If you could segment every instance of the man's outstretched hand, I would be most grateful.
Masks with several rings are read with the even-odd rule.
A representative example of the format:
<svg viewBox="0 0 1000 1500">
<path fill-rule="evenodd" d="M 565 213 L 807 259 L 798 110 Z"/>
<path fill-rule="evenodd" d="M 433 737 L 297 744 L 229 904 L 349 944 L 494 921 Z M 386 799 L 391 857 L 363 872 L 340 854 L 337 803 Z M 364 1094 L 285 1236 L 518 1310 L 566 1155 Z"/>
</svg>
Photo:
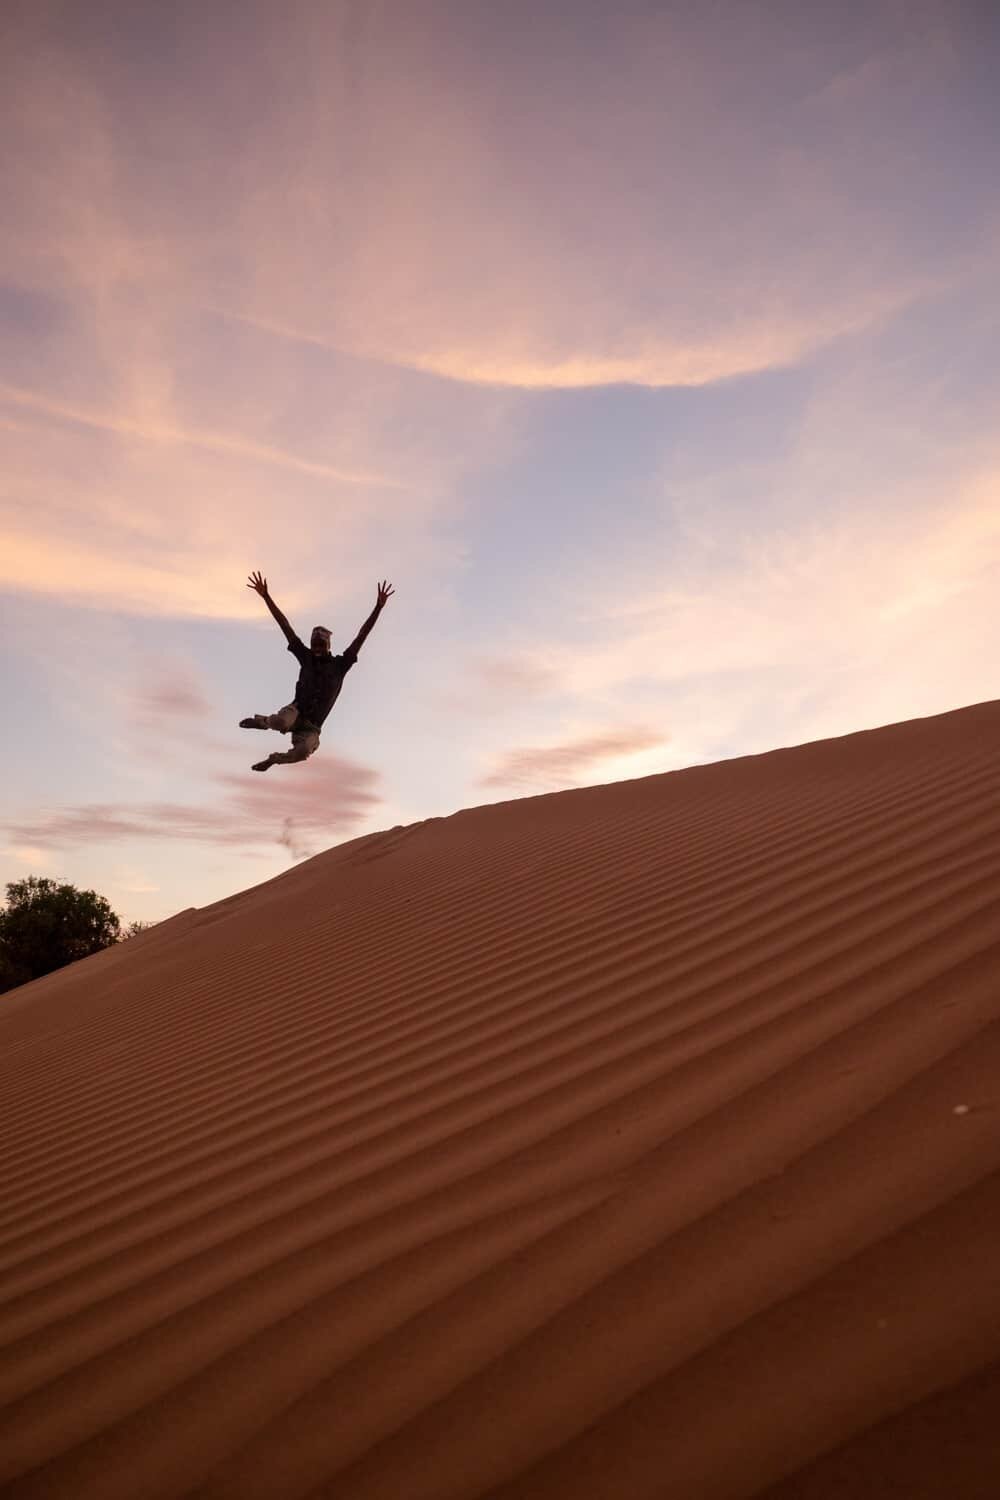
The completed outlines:
<svg viewBox="0 0 1000 1500">
<path fill-rule="evenodd" d="M 268 588 L 266 579 L 263 578 L 259 571 L 251 573 L 247 586 L 253 589 L 262 597 L 266 599 L 268 596 Z"/>
<path fill-rule="evenodd" d="M 385 606 L 387 599 L 396 591 L 389 585 L 387 579 L 378 584 L 377 608 L 381 609 Z"/>
</svg>

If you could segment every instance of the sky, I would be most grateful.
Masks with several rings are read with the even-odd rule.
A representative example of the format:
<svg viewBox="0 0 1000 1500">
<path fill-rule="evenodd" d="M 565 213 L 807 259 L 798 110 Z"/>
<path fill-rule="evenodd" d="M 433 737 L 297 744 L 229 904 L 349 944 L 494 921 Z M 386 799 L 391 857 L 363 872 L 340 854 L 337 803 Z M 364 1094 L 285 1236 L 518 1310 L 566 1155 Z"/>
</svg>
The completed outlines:
<svg viewBox="0 0 1000 1500">
<path fill-rule="evenodd" d="M 996 697 L 1000 656 L 1000 8 L 975 0 L 614 0 L 171 0 L 6 0 L 0 21 L 0 689 L 5 725 L 0 812 L 0 886 L 35 874 L 98 891 L 125 922 L 149 922 L 238 893 L 344 840 L 472 806 L 669 771 L 945 711 Z M 341 651 L 373 608 L 379 579 L 395 588 L 307 762 L 256 774 L 250 764 L 288 741 L 238 728 L 292 700 L 297 666 L 247 575 L 258 568 L 300 636 L 324 623 Z"/>
</svg>

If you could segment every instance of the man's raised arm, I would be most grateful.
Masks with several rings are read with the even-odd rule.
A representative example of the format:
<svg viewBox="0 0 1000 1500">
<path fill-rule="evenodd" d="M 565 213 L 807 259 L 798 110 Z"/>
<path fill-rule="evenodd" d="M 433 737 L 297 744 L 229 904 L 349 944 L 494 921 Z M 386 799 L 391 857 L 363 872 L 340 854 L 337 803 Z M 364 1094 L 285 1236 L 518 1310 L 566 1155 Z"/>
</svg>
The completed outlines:
<svg viewBox="0 0 1000 1500">
<path fill-rule="evenodd" d="M 251 574 L 247 586 L 255 590 L 264 600 L 269 610 L 281 629 L 290 644 L 295 638 L 295 633 L 287 619 L 274 602 L 269 593 L 266 578 L 265 580 L 258 571 Z"/>
<path fill-rule="evenodd" d="M 357 654 L 377 620 L 388 599 L 395 592 L 387 580 L 379 583 L 376 605 L 371 614 L 361 627 L 357 635 L 345 654 Z"/>
</svg>

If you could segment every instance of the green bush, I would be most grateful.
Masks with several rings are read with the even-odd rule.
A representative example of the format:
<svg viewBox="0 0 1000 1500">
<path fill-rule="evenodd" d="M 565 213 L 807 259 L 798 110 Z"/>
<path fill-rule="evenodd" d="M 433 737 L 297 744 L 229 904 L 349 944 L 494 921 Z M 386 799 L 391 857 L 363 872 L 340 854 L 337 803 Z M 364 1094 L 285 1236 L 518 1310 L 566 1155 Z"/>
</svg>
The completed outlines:
<svg viewBox="0 0 1000 1500">
<path fill-rule="evenodd" d="M 79 891 L 72 885 L 30 875 L 24 881 L 7 883 L 7 907 L 0 914 L 0 993 L 52 972 L 72 962 L 113 945 L 121 940 L 121 922 L 106 900 L 92 891 Z"/>
</svg>

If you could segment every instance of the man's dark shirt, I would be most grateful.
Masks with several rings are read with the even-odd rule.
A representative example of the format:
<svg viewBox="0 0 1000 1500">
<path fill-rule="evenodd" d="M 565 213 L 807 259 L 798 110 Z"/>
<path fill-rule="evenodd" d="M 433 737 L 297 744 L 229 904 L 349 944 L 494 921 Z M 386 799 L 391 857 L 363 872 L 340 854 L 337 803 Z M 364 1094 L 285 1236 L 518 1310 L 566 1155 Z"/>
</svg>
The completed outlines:
<svg viewBox="0 0 1000 1500">
<path fill-rule="evenodd" d="M 349 650 L 341 655 L 316 655 L 294 634 L 287 647 L 296 657 L 301 667 L 294 699 L 300 715 L 319 730 L 340 692 L 344 677 L 357 660 L 356 652 Z"/>
</svg>

